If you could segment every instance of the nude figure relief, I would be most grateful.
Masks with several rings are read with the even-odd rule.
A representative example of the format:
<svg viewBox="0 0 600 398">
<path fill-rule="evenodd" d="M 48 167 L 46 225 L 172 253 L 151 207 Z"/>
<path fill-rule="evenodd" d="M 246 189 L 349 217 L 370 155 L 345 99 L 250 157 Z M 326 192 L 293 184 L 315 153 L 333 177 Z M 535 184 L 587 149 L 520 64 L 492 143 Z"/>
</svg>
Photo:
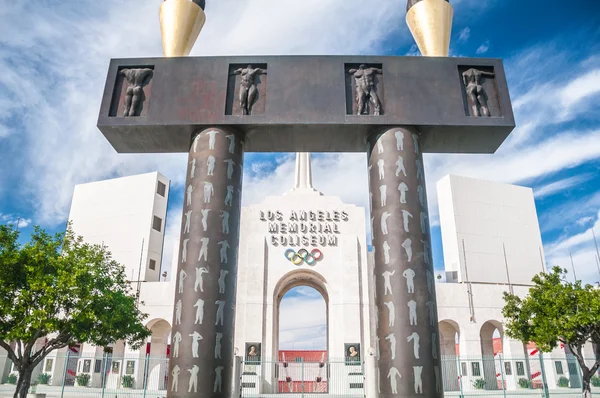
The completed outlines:
<svg viewBox="0 0 600 398">
<path fill-rule="evenodd" d="M 357 69 L 350 69 L 348 73 L 354 76 L 355 82 L 355 91 L 356 113 L 358 115 L 370 115 L 369 105 L 371 105 L 373 110 L 373 115 L 377 116 L 381 114 L 382 106 L 381 101 L 377 92 L 375 75 L 382 74 L 382 69 L 373 67 L 368 67 L 362 63 Z"/>
<path fill-rule="evenodd" d="M 143 102 L 146 98 L 144 92 L 143 87 L 149 83 L 153 75 L 153 70 L 148 68 L 139 68 L 137 69 L 122 69 L 119 73 L 124 76 L 127 83 L 123 116 L 128 117 L 138 116 L 140 115 Z"/>
<path fill-rule="evenodd" d="M 494 77 L 495 73 L 480 70 L 473 68 L 471 68 L 462 73 L 463 82 L 465 86 L 465 90 L 470 108 L 471 116 L 479 117 L 481 116 L 490 117 L 491 115 L 488 105 L 487 94 L 486 94 L 482 84 L 485 77 Z"/>
<path fill-rule="evenodd" d="M 257 77 L 262 74 L 267 74 L 267 69 L 255 68 L 251 65 L 249 65 L 245 68 L 239 68 L 232 72 L 233 74 L 241 76 L 238 99 L 239 101 L 239 105 L 243 115 L 251 115 L 253 106 L 257 100 L 259 95 L 257 87 Z"/>
</svg>

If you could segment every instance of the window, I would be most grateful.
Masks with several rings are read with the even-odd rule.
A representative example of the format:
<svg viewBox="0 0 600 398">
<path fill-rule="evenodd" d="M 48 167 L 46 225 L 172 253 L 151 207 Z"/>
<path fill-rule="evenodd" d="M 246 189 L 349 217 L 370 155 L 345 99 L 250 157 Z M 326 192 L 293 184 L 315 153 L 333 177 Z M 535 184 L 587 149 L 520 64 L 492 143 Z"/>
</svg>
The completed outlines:
<svg viewBox="0 0 600 398">
<path fill-rule="evenodd" d="M 103 360 L 97 359 L 96 361 L 95 359 L 94 369 L 94 373 L 99 373 L 101 372 Z"/>
<path fill-rule="evenodd" d="M 517 375 L 519 376 L 523 376 L 525 375 L 524 364 L 522 361 L 517 361 L 516 364 Z"/>
<path fill-rule="evenodd" d="M 295 360 L 297 362 L 302 362 L 303 360 L 303 358 L 301 357 L 296 357 Z"/>
<path fill-rule="evenodd" d="M 556 374 L 560 375 L 564 374 L 562 363 L 561 361 L 555 361 Z"/>
<path fill-rule="evenodd" d="M 153 216 L 153 229 L 159 232 L 161 232 L 162 228 L 162 219 L 156 216 Z"/>
<path fill-rule="evenodd" d="M 50 372 L 52 371 L 53 363 L 53 359 L 49 358 L 51 359 L 46 359 L 45 365 L 44 368 L 44 372 Z"/>
<path fill-rule="evenodd" d="M 157 193 L 163 197 L 165 197 L 166 191 L 166 185 L 163 183 L 159 181 L 158 180 Z"/>
<path fill-rule="evenodd" d="M 510 362 L 506 362 L 504 363 L 505 371 L 505 375 L 509 376 L 512 375 L 512 369 L 511 364 Z"/>
<path fill-rule="evenodd" d="M 465 375 L 466 376 L 468 375 L 468 371 L 467 364 L 466 362 L 462 362 L 461 365 L 461 375 Z"/>
<path fill-rule="evenodd" d="M 479 362 L 471 362 L 472 370 L 472 376 L 479 376 L 481 375 L 480 370 L 480 366 Z"/>
<path fill-rule="evenodd" d="M 86 373 L 90 373 L 91 365 L 91 360 L 87 359 L 83 361 L 83 372 Z"/>
<path fill-rule="evenodd" d="M 152 259 L 150 259 L 149 264 L 149 269 L 151 270 L 155 270 L 156 268 L 156 261 Z"/>
</svg>

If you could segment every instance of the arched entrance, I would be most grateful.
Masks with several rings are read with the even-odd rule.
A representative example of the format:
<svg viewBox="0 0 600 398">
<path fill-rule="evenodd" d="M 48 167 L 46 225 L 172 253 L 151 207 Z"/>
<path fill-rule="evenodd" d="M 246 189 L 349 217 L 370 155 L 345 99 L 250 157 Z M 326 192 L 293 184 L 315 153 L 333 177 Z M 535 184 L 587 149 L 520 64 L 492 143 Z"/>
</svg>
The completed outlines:
<svg viewBox="0 0 600 398">
<path fill-rule="evenodd" d="M 447 391 L 457 391 L 460 389 L 459 380 L 459 366 L 460 366 L 457 355 L 459 355 L 459 347 L 460 329 L 458 324 L 451 320 L 443 320 L 439 322 L 441 359 L 444 390 Z"/>
<path fill-rule="evenodd" d="M 146 326 L 152 333 L 147 344 L 145 353 L 148 358 L 148 362 L 146 374 L 148 390 L 162 390 L 166 389 L 167 382 L 168 354 L 168 344 L 171 332 L 171 324 L 164 319 L 158 318 L 150 321 Z"/>
<path fill-rule="evenodd" d="M 277 381 L 277 391 L 285 393 L 312 392 L 328 392 L 327 365 L 329 348 L 329 299 L 326 287 L 326 282 L 322 275 L 310 270 L 297 270 L 284 275 L 277 285 L 274 291 L 274 322 L 273 345 L 278 364 L 276 373 Z"/>
<path fill-rule="evenodd" d="M 496 354 L 501 353 L 502 352 L 504 336 L 502 324 L 498 321 L 494 320 L 487 320 L 482 326 L 480 330 L 480 337 L 482 358 L 483 370 L 483 374 L 485 382 L 485 389 L 490 390 L 495 390 L 499 388 L 497 375 L 501 373 L 499 361 L 496 361 Z"/>
</svg>

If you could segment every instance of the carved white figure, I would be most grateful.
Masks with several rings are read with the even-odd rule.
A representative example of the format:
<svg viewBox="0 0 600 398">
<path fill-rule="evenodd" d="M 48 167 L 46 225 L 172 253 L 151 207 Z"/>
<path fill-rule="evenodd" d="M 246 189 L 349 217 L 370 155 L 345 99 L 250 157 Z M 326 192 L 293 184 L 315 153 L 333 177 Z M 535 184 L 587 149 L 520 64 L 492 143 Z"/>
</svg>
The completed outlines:
<svg viewBox="0 0 600 398">
<path fill-rule="evenodd" d="M 381 375 L 379 367 L 377 369 L 377 378 L 378 382 L 377 385 L 378 389 L 378 393 L 381 394 Z"/>
<path fill-rule="evenodd" d="M 373 233 L 374 229 L 374 217 L 371 217 L 371 225 L 370 223 L 371 227 L 371 230 Z"/>
<path fill-rule="evenodd" d="M 234 187 L 233 185 L 229 185 L 228 187 L 227 185 L 227 191 L 226 196 L 224 202 L 225 205 L 232 206 L 233 196 Z"/>
<path fill-rule="evenodd" d="M 210 203 L 210 201 L 213 194 L 214 196 L 214 190 L 212 182 L 204 182 L 204 192 L 203 190 L 204 196 L 204 203 Z"/>
<path fill-rule="evenodd" d="M 386 264 L 386 265 L 390 263 L 390 255 L 389 253 L 391 248 L 386 240 L 383 244 L 384 258 L 384 264 Z"/>
<path fill-rule="evenodd" d="M 221 219 L 222 217 L 222 233 L 227 234 L 229 234 L 229 212 L 225 211 L 221 211 L 220 214 Z"/>
<path fill-rule="evenodd" d="M 414 372 L 414 386 L 415 394 L 421 394 L 423 393 L 422 374 L 423 366 L 413 366 Z"/>
<path fill-rule="evenodd" d="M 422 163 L 418 158 L 416 161 L 417 175 L 417 179 L 424 180 L 423 164 Z"/>
<path fill-rule="evenodd" d="M 403 276 L 406 278 L 407 288 L 407 292 L 410 293 L 414 293 L 414 283 L 415 271 L 410 268 L 409 268 L 403 272 Z"/>
<path fill-rule="evenodd" d="M 211 156 L 208 157 L 207 162 L 207 174 L 208 176 L 212 176 L 214 175 L 215 161 L 215 157 L 211 155 Z"/>
<path fill-rule="evenodd" d="M 188 335 L 193 338 L 192 339 L 192 357 L 194 358 L 198 358 L 199 356 L 199 341 L 203 339 L 203 337 L 196 331 L 193 332 L 195 333 Z"/>
<path fill-rule="evenodd" d="M 428 230 L 427 225 L 428 215 L 424 212 L 420 212 L 420 217 L 422 233 L 426 235 Z"/>
<path fill-rule="evenodd" d="M 219 321 L 222 327 L 224 323 L 224 307 L 226 303 L 226 302 L 222 300 L 217 300 L 215 303 L 217 306 L 216 318 L 215 325 L 219 325 Z"/>
<path fill-rule="evenodd" d="M 224 368 L 223 366 L 219 366 L 215 368 L 215 379 L 213 391 L 214 393 L 218 392 L 222 392 L 222 372 Z"/>
<path fill-rule="evenodd" d="M 381 139 L 381 135 L 380 134 L 377 138 L 376 144 L 378 149 L 378 154 L 382 154 L 384 151 L 384 149 L 383 144 Z"/>
<path fill-rule="evenodd" d="M 184 281 L 187 276 L 186 272 L 183 270 L 181 270 L 179 276 L 179 280 L 178 293 L 182 294 L 183 292 L 183 287 Z"/>
<path fill-rule="evenodd" d="M 375 307 L 375 322 L 377 326 L 379 322 L 379 307 Z"/>
<path fill-rule="evenodd" d="M 412 134 L 413 143 L 414 147 L 414 153 L 417 154 L 419 153 L 419 151 L 418 136 L 416 134 Z"/>
<path fill-rule="evenodd" d="M 227 251 L 230 247 L 229 243 L 225 240 L 219 242 L 217 243 L 221 246 L 220 253 L 220 262 L 225 265 L 228 261 L 228 255 Z"/>
<path fill-rule="evenodd" d="M 195 176 L 196 163 L 196 159 L 194 159 L 189 163 L 191 164 L 190 173 L 190 178 L 194 178 Z"/>
<path fill-rule="evenodd" d="M 429 312 L 429 322 L 430 326 L 433 326 L 435 322 L 435 307 L 434 302 L 430 301 L 429 300 L 426 304 L 428 308 Z"/>
<path fill-rule="evenodd" d="M 392 333 L 385 337 L 386 340 L 390 342 L 391 360 L 394 360 L 396 355 L 396 338 L 394 333 Z"/>
<path fill-rule="evenodd" d="M 389 295 L 393 295 L 391 286 L 390 277 L 394 275 L 395 274 L 395 270 L 391 272 L 387 271 L 383 272 L 382 275 L 384 279 L 384 295 L 387 295 L 389 290 Z"/>
<path fill-rule="evenodd" d="M 415 332 L 414 332 L 407 338 L 407 342 L 413 342 L 413 352 L 415 359 L 419 359 L 420 339 L 419 335 Z"/>
<path fill-rule="evenodd" d="M 380 357 L 380 339 L 377 335 L 376 340 L 376 357 L 379 361 Z"/>
<path fill-rule="evenodd" d="M 196 153 L 197 151 L 197 144 L 199 140 L 200 136 L 200 134 L 197 134 L 194 139 L 193 144 L 193 152 Z"/>
<path fill-rule="evenodd" d="M 194 189 L 192 185 L 189 185 L 187 189 L 187 200 L 186 202 L 189 207 L 192 203 L 192 193 Z"/>
<path fill-rule="evenodd" d="M 207 219 L 208 215 L 211 210 L 212 209 L 202 209 L 201 211 L 202 217 L 201 221 L 204 233 L 205 232 L 207 231 L 208 224 L 207 226 Z"/>
<path fill-rule="evenodd" d="M 223 161 L 226 163 L 227 163 L 227 177 L 228 179 L 232 179 L 234 168 L 235 163 L 232 159 L 228 159 Z"/>
<path fill-rule="evenodd" d="M 423 185 L 418 185 L 417 189 L 418 193 L 419 200 L 421 207 L 425 208 L 425 199 L 424 190 L 422 186 Z"/>
<path fill-rule="evenodd" d="M 407 238 L 401 245 L 404 249 L 407 255 L 407 261 L 410 262 L 411 262 L 412 258 L 412 240 L 409 238 Z"/>
<path fill-rule="evenodd" d="M 388 301 L 390 302 L 384 302 L 383 304 L 387 307 L 388 311 L 388 325 L 389 327 L 393 327 L 395 322 L 395 307 L 393 301 Z"/>
<path fill-rule="evenodd" d="M 434 372 L 436 384 L 436 392 L 441 392 L 440 372 L 440 367 L 438 366 L 434 366 Z"/>
<path fill-rule="evenodd" d="M 176 304 L 175 307 L 175 325 L 181 324 L 182 305 L 182 301 L 183 300 L 179 299 Z"/>
<path fill-rule="evenodd" d="M 208 254 L 208 248 L 209 240 L 211 240 L 207 237 L 203 237 L 205 238 L 201 238 L 201 246 L 199 254 L 198 261 L 200 261 L 203 257 L 205 262 L 209 260 L 207 260 Z"/>
<path fill-rule="evenodd" d="M 434 359 L 438 359 L 437 348 L 437 335 L 436 333 L 432 333 L 431 345 L 432 353 L 432 358 Z"/>
<path fill-rule="evenodd" d="M 214 150 L 215 148 L 215 135 L 220 133 L 217 131 L 211 130 L 213 131 L 208 132 L 209 136 L 209 148 L 210 150 Z"/>
<path fill-rule="evenodd" d="M 379 180 L 383 180 L 385 178 L 384 161 L 383 159 L 379 159 L 377 162 L 378 168 Z"/>
<path fill-rule="evenodd" d="M 380 193 L 380 202 L 382 207 L 386 206 L 386 199 L 387 191 L 387 187 L 386 185 L 382 185 L 379 187 Z"/>
<path fill-rule="evenodd" d="M 423 241 L 424 240 L 420 241 L 423 243 L 424 249 L 423 255 L 424 257 L 424 261 L 426 264 L 430 264 L 430 256 L 429 258 L 430 247 L 429 243 L 427 240 Z"/>
<path fill-rule="evenodd" d="M 426 271 L 427 281 L 427 285 L 428 291 L 430 295 L 433 295 L 434 291 L 434 279 L 432 273 L 428 270 Z"/>
<path fill-rule="evenodd" d="M 405 210 L 402 210 L 403 222 L 404 231 L 408 233 L 409 231 L 409 224 L 410 218 L 413 218 L 413 215 L 409 212 Z"/>
<path fill-rule="evenodd" d="M 404 141 L 403 143 L 404 137 L 404 133 L 401 131 L 396 131 L 395 134 L 397 151 L 403 151 L 404 149 Z"/>
<path fill-rule="evenodd" d="M 173 392 L 177 392 L 178 390 L 178 383 L 180 371 L 180 367 L 177 365 L 175 365 L 172 370 L 172 382 L 171 391 Z"/>
<path fill-rule="evenodd" d="M 402 172 L 406 178 L 407 175 L 402 156 L 400 156 L 399 155 L 398 160 L 396 163 L 397 168 L 395 174 L 396 178 L 397 177 L 401 174 L 399 173 Z"/>
<path fill-rule="evenodd" d="M 414 300 L 410 300 L 407 304 L 409 308 L 409 322 L 411 326 L 417 326 L 417 317 L 416 308 L 417 304 Z"/>
<path fill-rule="evenodd" d="M 397 388 L 398 384 L 397 378 L 402 378 L 401 374 L 400 373 L 397 368 L 393 367 L 391 367 L 388 373 L 388 378 L 390 378 L 390 383 L 393 395 L 394 394 L 398 394 Z"/>
<path fill-rule="evenodd" d="M 183 234 L 184 233 L 189 233 L 190 231 L 191 215 L 193 211 L 194 210 L 190 210 L 184 213 L 185 217 L 185 221 Z"/>
<path fill-rule="evenodd" d="M 182 259 L 182 263 L 188 262 L 187 261 L 187 245 L 190 239 L 184 239 L 183 241 L 182 252 L 182 256 L 181 254 Z"/>
<path fill-rule="evenodd" d="M 178 358 L 179 354 L 179 345 L 182 340 L 182 336 L 180 332 L 176 332 L 173 336 L 173 356 L 176 358 Z"/>
<path fill-rule="evenodd" d="M 407 184 L 403 182 L 402 182 L 398 185 L 398 189 L 400 193 L 400 203 L 402 204 L 406 204 L 406 192 L 409 190 Z"/>
<path fill-rule="evenodd" d="M 369 202 L 370 210 L 372 213 L 372 208 L 373 194 L 371 191 L 369 194 L 370 198 Z"/>
<path fill-rule="evenodd" d="M 221 333 L 217 332 L 216 335 L 215 351 L 214 353 L 215 359 L 220 359 L 222 358 L 221 353 L 221 342 L 223 337 L 223 333 Z"/>
<path fill-rule="evenodd" d="M 203 320 L 204 310 L 204 300 L 202 299 L 198 299 L 196 303 L 192 306 L 196 307 L 196 311 L 195 324 L 202 324 Z"/>
<path fill-rule="evenodd" d="M 226 135 L 226 137 L 229 141 L 229 146 L 228 150 L 230 154 L 234 154 L 235 150 L 235 135 L 231 134 L 230 135 Z"/>
<path fill-rule="evenodd" d="M 381 217 L 381 228 L 382 234 L 387 235 L 388 233 L 387 223 L 387 219 L 391 216 L 391 213 L 386 211 L 386 212 L 383 213 Z"/>
<path fill-rule="evenodd" d="M 220 294 L 224 294 L 225 292 L 225 279 L 229 271 L 225 270 L 220 270 L 220 276 L 218 280 L 219 292 Z"/>
<path fill-rule="evenodd" d="M 190 372 L 190 378 L 188 386 L 188 392 L 192 392 L 197 393 L 198 374 L 199 368 L 197 365 L 193 365 L 192 369 L 188 369 L 188 372 Z"/>
</svg>

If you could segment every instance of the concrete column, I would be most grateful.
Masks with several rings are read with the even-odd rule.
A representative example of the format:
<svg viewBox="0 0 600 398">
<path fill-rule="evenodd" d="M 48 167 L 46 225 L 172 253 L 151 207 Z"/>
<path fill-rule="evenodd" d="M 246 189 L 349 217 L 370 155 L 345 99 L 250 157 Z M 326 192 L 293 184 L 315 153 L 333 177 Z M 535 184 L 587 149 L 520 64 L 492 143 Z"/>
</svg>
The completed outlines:
<svg viewBox="0 0 600 398">
<path fill-rule="evenodd" d="M 242 136 L 233 131 L 216 128 L 210 128 L 200 132 L 194 137 L 190 149 L 184 198 L 179 261 L 177 269 L 174 316 L 172 325 L 171 354 L 169 365 L 169 384 L 167 388 L 169 398 L 187 397 L 192 394 L 196 397 L 231 397 L 234 372 L 234 331 L 237 267 L 243 152 Z"/>
<path fill-rule="evenodd" d="M 379 368 L 381 397 L 403 396 L 408 397 L 439 397 L 443 396 L 439 354 L 440 350 L 437 312 L 424 177 L 419 135 L 412 128 L 394 128 L 372 134 L 369 138 L 369 151 L 368 155 L 373 235 L 373 245 L 375 252 L 375 288 L 378 313 L 377 336 L 379 340 L 380 352 Z"/>
</svg>

